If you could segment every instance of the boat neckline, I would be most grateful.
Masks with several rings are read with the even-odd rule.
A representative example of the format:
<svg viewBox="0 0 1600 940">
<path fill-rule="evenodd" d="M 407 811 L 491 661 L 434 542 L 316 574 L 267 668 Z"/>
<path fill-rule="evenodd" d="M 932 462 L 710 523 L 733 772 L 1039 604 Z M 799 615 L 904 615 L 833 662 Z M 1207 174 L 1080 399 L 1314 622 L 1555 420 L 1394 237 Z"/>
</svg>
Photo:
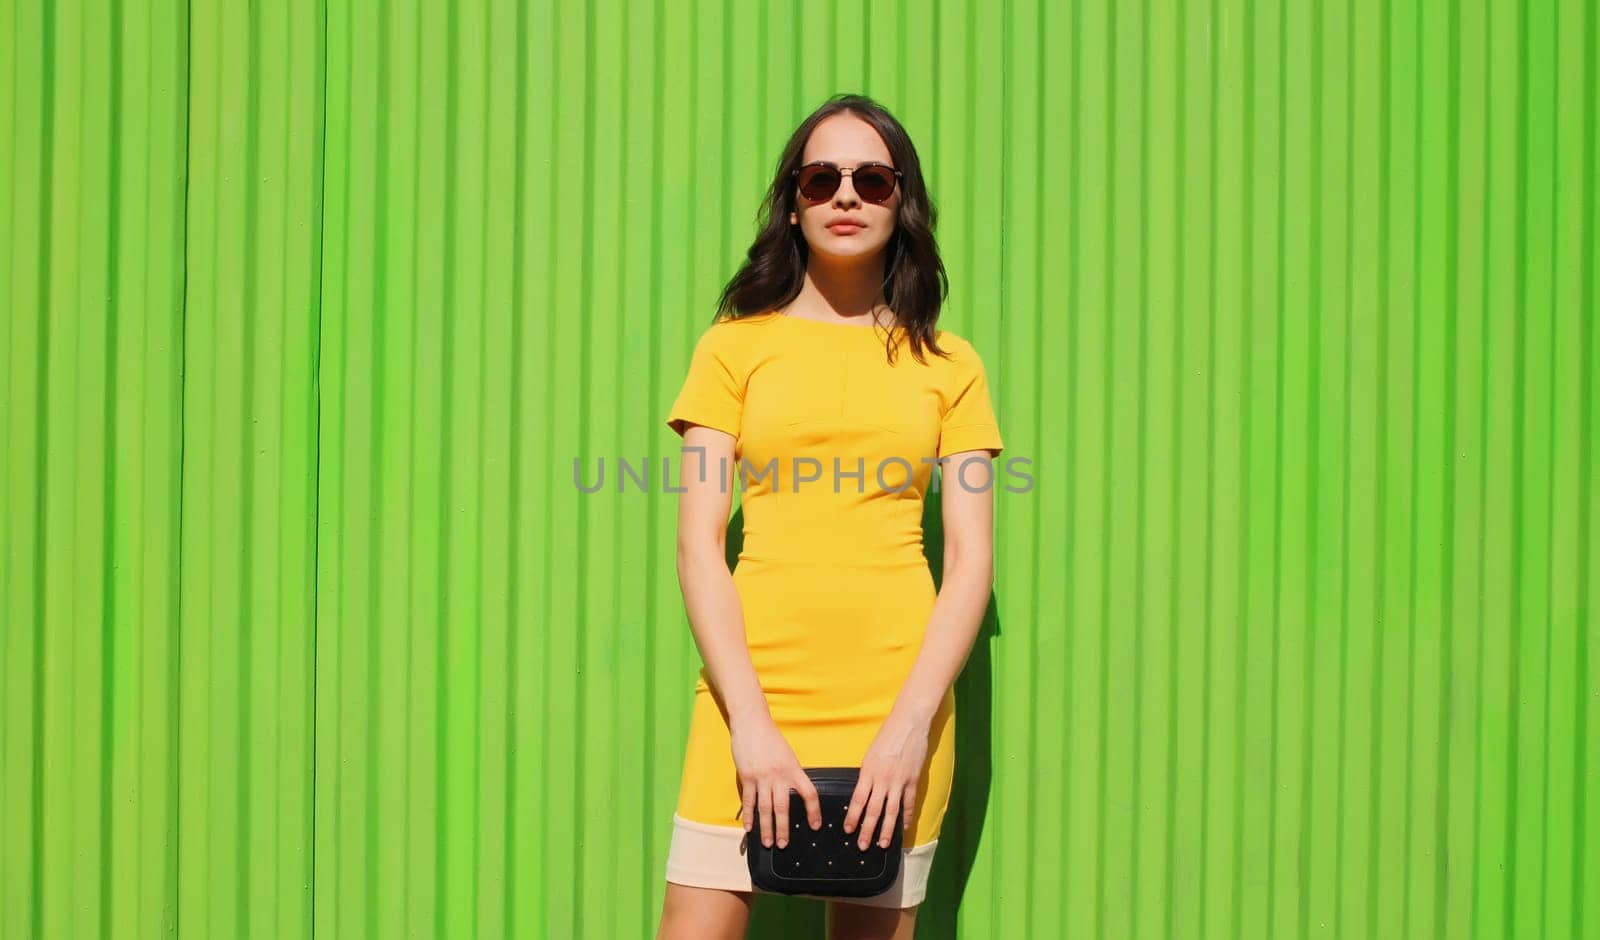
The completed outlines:
<svg viewBox="0 0 1600 940">
<path fill-rule="evenodd" d="M 823 327 L 857 331 L 871 333 L 881 329 L 891 329 L 894 327 L 874 322 L 864 325 L 858 325 L 850 323 L 821 320 L 774 311 L 768 311 L 765 315 L 778 319 L 808 323 Z"/>
</svg>

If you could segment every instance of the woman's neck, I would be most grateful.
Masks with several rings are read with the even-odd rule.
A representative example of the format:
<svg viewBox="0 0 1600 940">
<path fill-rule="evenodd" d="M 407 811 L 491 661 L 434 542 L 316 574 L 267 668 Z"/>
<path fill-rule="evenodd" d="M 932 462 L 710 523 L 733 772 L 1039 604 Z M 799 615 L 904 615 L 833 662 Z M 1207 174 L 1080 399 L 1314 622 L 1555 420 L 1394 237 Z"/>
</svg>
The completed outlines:
<svg viewBox="0 0 1600 940">
<path fill-rule="evenodd" d="M 868 262 L 827 259 L 814 254 L 808 260 L 804 281 L 797 297 L 788 306 L 786 310 L 819 319 L 873 317 L 874 313 L 887 324 L 894 319 L 887 309 L 882 287 L 884 264 L 882 254 Z"/>
</svg>

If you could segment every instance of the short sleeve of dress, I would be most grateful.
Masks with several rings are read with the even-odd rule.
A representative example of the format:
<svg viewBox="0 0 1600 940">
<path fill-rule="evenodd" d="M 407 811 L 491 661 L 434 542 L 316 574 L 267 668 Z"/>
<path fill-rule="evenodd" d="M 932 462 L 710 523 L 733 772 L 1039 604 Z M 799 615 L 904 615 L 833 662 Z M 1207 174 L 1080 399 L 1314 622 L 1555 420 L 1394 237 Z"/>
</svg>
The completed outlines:
<svg viewBox="0 0 1600 940">
<path fill-rule="evenodd" d="M 945 397 L 946 405 L 942 420 L 937 452 L 938 457 L 971 450 L 989 450 L 991 458 L 998 456 L 1004 446 L 993 409 L 984 366 L 976 350 L 962 341 L 952 362 L 952 381 Z"/>
<path fill-rule="evenodd" d="M 737 437 L 740 431 L 743 409 L 745 378 L 727 328 L 720 321 L 702 333 L 694 349 L 685 379 L 667 417 L 667 425 L 681 437 L 689 424 L 697 424 L 717 429 Z"/>
</svg>

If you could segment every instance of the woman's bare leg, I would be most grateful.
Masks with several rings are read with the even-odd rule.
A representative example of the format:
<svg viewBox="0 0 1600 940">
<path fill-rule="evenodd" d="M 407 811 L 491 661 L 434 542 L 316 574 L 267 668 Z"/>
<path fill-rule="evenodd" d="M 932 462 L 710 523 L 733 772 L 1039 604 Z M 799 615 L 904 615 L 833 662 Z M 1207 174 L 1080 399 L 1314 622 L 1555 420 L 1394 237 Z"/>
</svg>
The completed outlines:
<svg viewBox="0 0 1600 940">
<path fill-rule="evenodd" d="M 751 892 L 687 886 L 668 881 L 657 940 L 695 940 L 700 937 L 709 940 L 743 940 L 749 919 L 752 899 Z"/>
<path fill-rule="evenodd" d="M 917 907 L 900 909 L 875 907 L 843 902 L 828 902 L 827 931 L 828 940 L 913 940 Z"/>
</svg>

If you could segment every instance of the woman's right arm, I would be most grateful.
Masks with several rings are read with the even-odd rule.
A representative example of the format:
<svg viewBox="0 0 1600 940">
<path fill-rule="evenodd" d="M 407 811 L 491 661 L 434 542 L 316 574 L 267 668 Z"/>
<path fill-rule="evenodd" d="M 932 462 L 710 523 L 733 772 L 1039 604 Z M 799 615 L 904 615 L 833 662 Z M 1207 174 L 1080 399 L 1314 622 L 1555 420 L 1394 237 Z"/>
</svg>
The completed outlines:
<svg viewBox="0 0 1600 940">
<path fill-rule="evenodd" d="M 685 429 L 681 460 L 677 542 L 677 571 L 694 637 L 714 688 L 722 699 L 730 721 L 771 718 L 746 645 L 740 601 L 726 561 L 726 529 L 732 497 L 733 438 L 725 432 L 693 424 Z"/>
<path fill-rule="evenodd" d="M 804 796 L 811 829 L 821 829 L 821 816 L 815 788 L 773 720 L 749 654 L 740 600 L 726 561 L 726 536 L 735 470 L 733 435 L 697 424 L 684 428 L 677 536 L 677 571 L 692 632 L 712 685 L 726 709 L 743 799 L 743 823 L 747 833 L 759 822 L 763 845 L 772 846 L 775 833 L 779 847 L 787 844 L 790 787 Z"/>
</svg>

